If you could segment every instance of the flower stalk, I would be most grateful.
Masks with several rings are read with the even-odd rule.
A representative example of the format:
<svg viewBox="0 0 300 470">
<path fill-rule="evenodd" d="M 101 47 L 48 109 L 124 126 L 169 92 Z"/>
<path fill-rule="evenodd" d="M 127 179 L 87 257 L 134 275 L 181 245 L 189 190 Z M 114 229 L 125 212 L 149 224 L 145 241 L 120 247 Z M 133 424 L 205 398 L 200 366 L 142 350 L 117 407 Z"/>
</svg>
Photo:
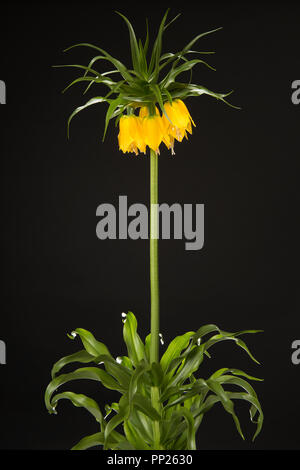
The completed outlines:
<svg viewBox="0 0 300 470">
<path fill-rule="evenodd" d="M 158 249 L 159 228 L 158 223 L 158 154 L 151 149 L 150 152 L 150 284 L 151 306 L 151 331 L 150 354 L 150 363 L 159 363 L 159 317 L 160 310 L 159 299 L 159 272 Z M 161 408 L 160 403 L 159 388 L 155 386 L 151 388 L 151 402 L 154 409 L 160 414 Z M 153 433 L 154 449 L 160 449 L 160 426 L 158 421 L 153 421 Z"/>
<path fill-rule="evenodd" d="M 159 273 L 158 250 L 158 239 L 159 235 L 158 230 L 158 156 L 156 152 L 150 149 L 150 282 L 151 304 L 151 331 L 150 354 L 150 361 L 151 363 L 159 361 Z"/>
</svg>

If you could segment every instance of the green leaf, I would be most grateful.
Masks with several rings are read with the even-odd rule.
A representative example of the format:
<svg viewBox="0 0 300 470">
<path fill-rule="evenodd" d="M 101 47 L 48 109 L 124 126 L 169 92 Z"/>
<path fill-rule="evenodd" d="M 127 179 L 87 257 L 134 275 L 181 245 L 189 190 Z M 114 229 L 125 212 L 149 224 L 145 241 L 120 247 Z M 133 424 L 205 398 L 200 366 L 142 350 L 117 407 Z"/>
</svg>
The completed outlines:
<svg viewBox="0 0 300 470">
<path fill-rule="evenodd" d="M 81 43 L 73 45 L 67 48 L 66 48 L 64 52 L 71 50 L 72 48 L 79 47 L 88 47 L 96 50 L 102 53 L 109 62 L 113 64 L 125 80 L 129 82 L 130 83 L 133 79 L 133 78 L 123 63 L 113 57 L 109 54 L 103 49 L 88 43 Z"/>
<path fill-rule="evenodd" d="M 221 381 L 222 380 L 226 377 L 232 378 L 232 376 L 225 376 L 224 375 L 225 372 L 229 372 L 235 375 L 243 376 L 251 380 L 259 381 L 263 381 L 264 380 L 250 375 L 238 369 L 224 368 L 221 369 L 217 370 L 216 372 L 212 374 L 210 378 L 215 379 L 221 377 Z"/>
<path fill-rule="evenodd" d="M 181 384 L 192 375 L 192 373 L 196 371 L 203 360 L 203 346 L 195 346 L 189 353 L 186 357 L 180 370 L 177 372 L 169 383 L 169 387 L 173 387 L 177 385 Z"/>
<path fill-rule="evenodd" d="M 105 353 L 94 358 L 94 362 L 99 364 L 103 363 L 107 372 L 117 380 L 124 390 L 128 389 L 131 378 L 131 372 L 125 367 L 110 356 L 106 355 Z"/>
<path fill-rule="evenodd" d="M 81 350 L 81 351 L 75 353 L 64 357 L 62 358 L 54 364 L 51 373 L 52 380 L 60 370 L 66 365 L 70 363 L 79 362 L 84 363 L 88 363 L 93 361 L 94 357 L 85 350 Z"/>
<path fill-rule="evenodd" d="M 169 117 L 165 110 L 162 98 L 162 96 L 160 88 L 157 84 L 152 84 L 151 83 L 150 88 L 153 92 L 155 96 L 161 110 L 163 114 L 164 114 L 171 124 L 172 124 L 172 122 Z"/>
<path fill-rule="evenodd" d="M 133 365 L 131 360 L 126 356 L 120 356 L 116 359 L 120 361 L 120 365 L 121 364 L 125 367 L 131 371 L 133 370 Z"/>
<path fill-rule="evenodd" d="M 125 15 L 121 14 L 120 12 L 116 11 L 116 13 L 122 17 L 126 23 L 129 31 L 130 38 L 130 42 L 132 61 L 133 67 L 136 72 L 139 73 L 141 72 L 140 61 L 140 52 L 137 41 L 135 33 L 131 23 L 130 22 Z"/>
<path fill-rule="evenodd" d="M 150 418 L 155 421 L 159 421 L 161 418 L 160 414 L 157 411 L 151 404 L 151 400 L 145 397 L 139 393 L 135 393 L 134 398 L 133 396 L 132 402 L 133 406 L 140 411 Z"/>
<path fill-rule="evenodd" d="M 150 362 L 150 355 L 151 339 L 151 333 L 147 335 L 145 339 L 145 357 L 148 362 Z"/>
<path fill-rule="evenodd" d="M 150 450 L 150 448 L 145 441 L 141 436 L 138 429 L 134 426 L 128 420 L 124 422 L 124 431 L 127 438 L 129 442 L 133 444 L 135 450 Z"/>
<path fill-rule="evenodd" d="M 175 390 L 170 389 L 170 394 L 169 392 L 168 397 L 172 396 L 173 395 L 178 395 L 178 398 L 174 400 L 169 402 L 166 406 L 165 409 L 176 406 L 177 405 L 185 402 L 185 401 L 190 399 L 208 390 L 207 382 L 203 379 L 199 379 L 191 386 L 181 387 L 177 387 L 177 392 L 175 388 L 173 389 Z"/>
<path fill-rule="evenodd" d="M 250 420 L 258 425 L 257 430 L 253 438 L 253 441 L 260 431 L 263 423 L 264 416 L 256 393 L 252 386 L 245 380 L 238 377 L 234 377 L 229 375 L 222 375 L 217 379 L 220 383 L 231 384 L 236 385 L 244 389 L 248 394 L 247 402 L 248 401 L 253 404 L 250 409 Z M 243 372 L 238 370 L 232 369 L 231 372 L 238 375 L 243 375 L 253 380 L 261 380 L 263 379 L 258 379 L 254 377 L 249 376 Z M 257 412 L 259 413 L 259 417 L 257 421 L 253 420 Z M 243 400 L 244 395 L 238 397 Z M 251 401 L 249 397 L 251 397 Z"/>
<path fill-rule="evenodd" d="M 118 96 L 117 98 L 111 101 L 108 109 L 106 114 L 105 121 L 105 126 L 102 141 L 103 142 L 105 138 L 107 129 L 109 122 L 114 116 L 114 114 L 117 108 L 123 103 L 123 99 L 122 96 Z"/>
<path fill-rule="evenodd" d="M 172 361 L 180 355 L 183 349 L 184 349 L 188 346 L 190 339 L 195 333 L 191 331 L 184 334 L 180 336 L 175 337 L 169 344 L 167 349 L 163 355 L 160 361 L 161 366 L 163 371 L 167 372 L 170 365 Z"/>
<path fill-rule="evenodd" d="M 169 10 L 169 8 L 168 8 L 161 22 L 156 39 L 153 46 L 150 62 L 148 70 L 150 75 L 151 74 L 153 70 L 153 79 L 154 83 L 156 82 L 158 77 L 159 71 L 159 60 L 161 55 L 162 43 L 162 36 L 165 29 L 165 24 L 166 20 Z"/>
<path fill-rule="evenodd" d="M 172 413 L 170 419 L 164 419 L 162 422 L 161 442 L 165 448 L 169 449 L 170 443 L 177 437 L 180 424 L 182 422 L 182 418 L 180 414 L 176 413 Z"/>
<path fill-rule="evenodd" d="M 183 416 L 186 422 L 187 428 L 186 432 L 187 434 L 186 442 L 186 446 L 188 450 L 196 450 L 195 433 L 195 424 L 194 419 L 192 413 L 188 410 L 184 408 L 181 408 L 180 411 L 176 412 Z"/>
<path fill-rule="evenodd" d="M 253 407 L 255 407 L 259 413 L 259 417 L 256 423 L 253 419 L 253 412 L 250 413 L 251 421 L 257 424 L 257 428 L 255 433 L 252 439 L 254 441 L 260 432 L 262 428 L 264 417 L 261 407 L 256 397 L 253 396 L 246 393 L 241 393 L 237 392 L 231 393 L 227 392 L 230 399 L 239 399 L 247 401 L 251 403 Z"/>
<path fill-rule="evenodd" d="M 78 335 L 79 335 L 84 347 L 85 347 L 86 351 L 93 356 L 96 357 L 100 355 L 107 355 L 111 357 L 111 355 L 107 347 L 102 343 L 96 340 L 92 333 L 82 328 L 78 328 L 71 332 L 72 333 L 68 336 L 72 339 Z"/>
<path fill-rule="evenodd" d="M 103 432 L 99 432 L 85 437 L 80 440 L 71 450 L 83 450 L 100 445 L 104 446 L 105 440 Z M 116 450 L 118 449 L 123 450 L 134 450 L 133 446 L 120 434 L 114 431 L 110 434 L 110 438 L 107 441 L 107 446 L 109 449 Z"/>
<path fill-rule="evenodd" d="M 163 80 L 162 79 L 161 85 L 166 88 L 169 87 L 170 84 L 174 82 L 176 77 L 180 74 L 186 71 L 190 71 L 195 65 L 200 63 L 206 66 L 212 70 L 215 71 L 215 69 L 207 63 L 205 61 L 197 59 L 187 61 L 183 64 L 175 68 L 172 68 Z"/>
<path fill-rule="evenodd" d="M 148 20 L 146 17 L 146 37 L 144 45 L 144 53 L 145 59 L 147 54 L 149 43 L 149 29 Z"/>
<path fill-rule="evenodd" d="M 214 29 L 200 34 L 195 37 L 182 49 L 181 54 L 183 54 L 183 55 L 189 50 L 190 50 L 193 45 L 200 39 L 208 35 L 218 31 L 222 29 L 222 27 L 221 27 Z"/>
<path fill-rule="evenodd" d="M 50 413 L 50 414 L 54 412 L 53 408 L 51 404 L 51 397 L 58 387 L 66 383 L 74 380 L 83 379 L 88 379 L 98 381 L 102 383 L 105 387 L 110 389 L 119 391 L 124 393 L 124 389 L 105 371 L 101 369 L 94 367 L 90 367 L 84 368 L 77 369 L 73 372 L 65 374 L 60 375 L 56 377 L 49 383 L 45 392 L 45 401 L 46 407 Z"/>
<path fill-rule="evenodd" d="M 230 91 L 229 93 L 217 93 L 210 90 L 203 86 L 187 83 L 189 84 L 179 84 L 178 82 L 174 83 L 170 85 L 169 90 L 173 86 L 178 89 L 172 92 L 173 99 L 178 98 L 185 98 L 191 96 L 200 96 L 206 94 L 211 96 L 217 99 L 222 101 L 231 107 L 237 109 L 241 109 L 241 108 L 233 105 L 224 98 L 228 96 L 234 91 Z"/>
<path fill-rule="evenodd" d="M 95 97 L 91 99 L 84 105 L 78 107 L 73 111 L 68 120 L 67 127 L 67 135 L 69 139 L 69 131 L 70 123 L 74 116 L 84 109 L 94 104 L 100 103 L 103 102 L 107 102 L 109 103 L 111 101 L 104 97 Z"/>
<path fill-rule="evenodd" d="M 158 363 L 152 363 L 150 373 L 151 378 L 153 386 L 160 387 L 163 381 L 164 377 L 164 373 L 160 364 Z"/>
<path fill-rule="evenodd" d="M 115 411 L 117 414 L 119 410 L 119 404 L 114 402 L 110 405 L 105 405 L 105 410 L 106 414 L 104 418 L 105 419 L 109 416 L 112 411 Z"/>
<path fill-rule="evenodd" d="M 99 432 L 82 438 L 75 446 L 73 446 L 71 450 L 85 450 L 96 446 L 103 445 L 104 443 L 104 434 L 103 432 Z"/>
<path fill-rule="evenodd" d="M 236 344 L 243 349 L 244 349 L 254 362 L 260 364 L 254 357 L 245 343 L 236 336 L 238 336 L 242 334 L 249 333 L 256 333 L 260 331 L 261 330 L 246 330 L 235 333 L 230 333 L 222 331 L 221 332 L 221 333 L 212 337 L 207 341 L 204 344 L 203 342 L 205 351 L 215 344 L 221 341 L 230 340 L 235 341 Z"/>
<path fill-rule="evenodd" d="M 124 395 L 120 400 L 119 405 L 119 409 L 118 414 L 115 415 L 107 424 L 104 433 L 104 449 L 107 449 L 108 445 L 108 440 L 111 434 L 118 425 L 122 424 L 124 420 L 128 418 L 129 410 L 128 403 L 126 395 Z"/>
<path fill-rule="evenodd" d="M 77 83 L 83 82 L 87 81 L 90 82 L 89 87 L 91 83 L 101 83 L 106 85 L 110 87 L 110 88 L 116 84 L 116 83 L 108 79 L 97 77 L 83 76 L 85 77 L 80 77 L 74 80 L 66 87 L 65 86 L 64 90 L 61 92 L 64 93 L 72 86 Z"/>
<path fill-rule="evenodd" d="M 128 395 L 129 405 L 131 406 L 133 398 L 138 388 L 138 383 L 143 374 L 144 374 L 150 369 L 150 365 L 146 361 L 142 360 L 137 366 L 133 374 L 132 374 L 130 382 L 128 391 Z"/>
<path fill-rule="evenodd" d="M 132 409 L 130 413 L 130 417 L 129 420 L 132 425 L 137 429 L 144 441 L 150 444 L 153 442 L 153 423 L 152 419 L 147 416 L 143 413 L 138 410 L 134 409 Z"/>
<path fill-rule="evenodd" d="M 128 352 L 128 356 L 136 367 L 141 360 L 145 358 L 145 350 L 144 345 L 142 341 L 137 332 L 137 322 L 135 317 L 132 312 L 128 312 L 124 321 L 123 334 L 124 340 L 126 344 Z"/>
<path fill-rule="evenodd" d="M 221 384 L 209 378 L 206 382 L 210 390 L 214 392 L 217 397 L 219 397 L 222 404 L 224 408 L 228 413 L 232 415 L 234 421 L 237 429 L 243 440 L 245 439 L 241 429 L 240 423 L 238 418 L 234 411 L 234 405 L 232 401 L 229 397 L 229 393 L 225 391 L 221 385 Z"/>
<path fill-rule="evenodd" d="M 55 65 L 51 67 L 56 68 L 63 68 L 68 67 L 73 68 L 77 68 L 85 70 L 85 72 L 89 72 L 94 73 L 96 77 L 101 76 L 101 74 L 96 70 L 87 66 L 85 66 L 78 64 L 62 64 L 60 65 Z"/>
<path fill-rule="evenodd" d="M 101 424 L 102 431 L 105 425 L 103 416 L 96 401 L 82 394 L 78 394 L 71 392 L 67 391 L 62 393 L 55 395 L 51 401 L 52 409 L 55 409 L 58 401 L 61 399 L 67 399 L 71 401 L 74 406 L 79 407 L 83 407 L 93 415 L 97 422 Z"/>
<path fill-rule="evenodd" d="M 218 326 L 213 324 L 208 324 L 199 328 L 192 338 L 193 343 L 196 344 L 196 343 L 199 345 L 203 337 L 208 334 L 216 331 L 220 333 L 220 330 Z"/>
</svg>

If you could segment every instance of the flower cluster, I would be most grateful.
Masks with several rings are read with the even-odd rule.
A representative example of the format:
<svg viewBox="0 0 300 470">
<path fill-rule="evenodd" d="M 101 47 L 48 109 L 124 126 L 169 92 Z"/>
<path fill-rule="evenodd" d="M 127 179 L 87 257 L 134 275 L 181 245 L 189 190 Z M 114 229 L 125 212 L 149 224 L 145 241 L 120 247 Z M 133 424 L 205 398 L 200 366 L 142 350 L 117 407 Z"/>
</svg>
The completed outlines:
<svg viewBox="0 0 300 470">
<path fill-rule="evenodd" d="M 192 69 L 197 65 L 202 65 L 212 70 L 216 70 L 198 56 L 212 54 L 212 51 L 196 51 L 193 47 L 197 41 L 221 29 L 219 28 L 199 34 L 178 51 L 162 53 L 162 37 L 167 28 L 177 19 L 179 15 L 167 22 L 168 9 L 161 22 L 151 51 L 149 47 L 149 37 L 148 22 L 145 40 L 137 39 L 133 26 L 123 14 L 117 12 L 125 21 L 129 31 L 132 62 L 131 67 L 127 68 L 120 60 L 114 57 L 101 47 L 87 43 L 81 43 L 68 47 L 65 51 L 78 47 L 87 47 L 98 52 L 86 65 L 58 65 L 58 67 L 73 67 L 84 71 L 83 75 L 76 78 L 63 90 L 65 91 L 75 84 L 86 83 L 85 93 L 93 86 L 108 87 L 109 91 L 103 94 L 98 94 L 84 104 L 77 107 L 68 118 L 67 132 L 68 138 L 70 123 L 74 116 L 83 110 L 98 103 L 108 103 L 102 140 L 104 141 L 109 122 L 114 119 L 119 126 L 119 149 L 125 153 L 145 153 L 146 147 L 158 154 L 160 145 L 162 141 L 174 155 L 174 141 L 182 141 L 192 130 L 193 121 L 184 103 L 187 98 L 208 95 L 237 109 L 224 99 L 232 93 L 218 93 L 210 90 L 206 87 L 192 82 Z M 100 60 L 110 64 L 110 70 L 100 73 L 97 64 Z M 189 73 L 190 77 L 188 81 L 177 80 L 182 73 Z M 198 58 L 192 58 L 196 53 Z M 135 114 L 138 108 L 140 113 Z"/>
<path fill-rule="evenodd" d="M 121 116 L 119 123 L 119 133 L 118 138 L 120 150 L 125 153 L 130 152 L 137 154 L 140 152 L 145 153 L 147 146 L 154 151 L 159 154 L 159 147 L 162 142 L 169 148 L 174 155 L 174 140 L 181 142 L 188 132 L 192 135 L 192 124 L 196 126 L 186 106 L 182 100 L 177 99 L 170 102 L 164 103 L 164 112 L 161 116 L 158 109 L 159 108 L 155 107 L 155 112 L 151 115 L 147 106 L 141 107 L 138 115 L 132 114 Z"/>
</svg>

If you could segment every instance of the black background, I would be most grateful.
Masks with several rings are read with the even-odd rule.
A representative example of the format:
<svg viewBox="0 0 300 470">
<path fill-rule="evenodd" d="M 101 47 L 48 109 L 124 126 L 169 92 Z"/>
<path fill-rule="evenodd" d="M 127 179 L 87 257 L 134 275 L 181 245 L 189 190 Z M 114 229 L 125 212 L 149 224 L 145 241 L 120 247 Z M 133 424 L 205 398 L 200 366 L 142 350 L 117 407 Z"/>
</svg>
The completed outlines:
<svg viewBox="0 0 300 470">
<path fill-rule="evenodd" d="M 170 18 L 181 12 L 181 16 L 166 32 L 162 50 L 176 52 L 198 33 L 222 26 L 222 30 L 200 41 L 195 49 L 217 51 L 207 59 L 218 70 L 214 72 L 200 66 L 194 68 L 193 81 L 220 93 L 234 89 L 230 102 L 243 107 L 239 112 L 207 96 L 186 100 L 196 126 L 190 140 L 176 145 L 174 158 L 164 148 L 159 159 L 159 196 L 161 203 L 205 203 L 205 247 L 199 251 L 186 251 L 182 240 L 161 240 L 160 246 L 161 328 L 166 344 L 176 335 L 212 322 L 229 331 L 252 328 L 265 331 L 244 338 L 261 365 L 257 365 L 241 350 L 229 342 L 216 345 L 212 358 L 202 366 L 202 376 L 206 377 L 219 367 L 237 367 L 266 380 L 254 384 L 265 413 L 265 422 L 261 435 L 252 443 L 255 426 L 249 422 L 247 405 L 236 404 L 247 440 L 241 441 L 230 416 L 218 405 L 207 414 L 200 428 L 198 443 L 199 449 L 299 449 L 299 366 L 291 364 L 292 342 L 300 338 L 298 300 L 299 241 L 298 237 L 299 121 L 300 106 L 291 102 L 291 83 L 300 78 L 299 59 L 299 6 L 289 3 L 202 2 L 175 4 L 162 2 L 114 3 L 106 7 L 101 3 L 31 3 L 2 5 L 0 78 L 7 83 L 7 104 L 0 107 L 2 182 L 2 299 L 0 337 L 7 345 L 7 364 L 0 366 L 1 449 L 68 449 L 82 437 L 97 431 L 97 425 L 83 409 L 74 409 L 68 401 L 60 403 L 57 416 L 50 416 L 44 407 L 43 396 L 53 363 L 61 357 L 80 349 L 79 340 L 71 341 L 65 334 L 77 327 L 87 328 L 106 344 L 115 356 L 126 353 L 122 338 L 121 312 L 131 310 L 137 315 L 140 335 L 144 338 L 149 331 L 149 253 L 147 240 L 98 240 L 95 231 L 97 206 L 105 201 L 117 205 L 119 195 L 127 195 L 129 204 L 137 202 L 149 204 L 149 162 L 146 156 L 134 157 L 122 154 L 117 147 L 117 129 L 111 123 L 105 142 L 101 143 L 106 105 L 97 105 L 75 117 L 71 125 L 71 140 L 66 140 L 66 120 L 73 109 L 104 90 L 100 86 L 82 97 L 83 86 L 75 86 L 62 96 L 61 90 L 80 73 L 72 69 L 54 69 L 50 65 L 68 63 L 87 64 L 94 53 L 82 47 L 63 54 L 64 47 L 80 42 L 95 43 L 129 65 L 129 43 L 126 25 L 113 10 L 120 10 L 133 22 L 138 37 L 144 38 L 146 15 L 149 19 L 152 38 L 167 7 L 171 7 Z M 67 388 L 93 396 L 102 405 L 113 402 L 118 395 L 94 383 L 77 382 Z"/>
</svg>

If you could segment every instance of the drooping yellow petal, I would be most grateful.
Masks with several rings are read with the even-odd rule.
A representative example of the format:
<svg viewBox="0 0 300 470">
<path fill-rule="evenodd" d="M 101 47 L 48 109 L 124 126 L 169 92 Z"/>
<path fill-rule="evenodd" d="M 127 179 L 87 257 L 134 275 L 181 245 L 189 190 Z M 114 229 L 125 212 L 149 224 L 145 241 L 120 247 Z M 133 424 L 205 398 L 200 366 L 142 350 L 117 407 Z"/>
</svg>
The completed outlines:
<svg viewBox="0 0 300 470">
<path fill-rule="evenodd" d="M 129 152 L 133 152 L 138 155 L 138 150 L 145 153 L 146 147 L 145 142 L 142 133 L 142 128 L 140 120 L 137 116 L 133 115 L 125 115 L 120 118 L 119 124 L 119 133 L 118 137 L 119 143 L 119 147 L 124 153 Z"/>
<path fill-rule="evenodd" d="M 163 139 L 164 134 L 163 133 L 163 129 L 161 121 L 161 117 L 156 115 L 157 116 L 150 116 L 142 118 L 143 135 L 145 140 L 146 145 L 153 150 L 159 154 L 159 146 Z"/>
<path fill-rule="evenodd" d="M 140 152 L 146 153 L 146 146 L 158 153 L 160 144 L 163 142 L 174 155 L 174 143 L 175 139 L 180 142 L 185 138 L 188 138 L 187 133 L 192 133 L 192 125 L 195 125 L 186 106 L 182 100 L 176 99 L 172 103 L 166 102 L 164 106 L 167 117 L 164 113 L 161 117 L 158 107 L 155 107 L 155 115 L 150 115 L 148 106 L 140 107 L 138 117 L 134 114 L 121 117 L 119 124 L 120 129 L 118 137 L 119 143 L 119 147 L 124 153 L 129 152 L 137 154 Z"/>
<path fill-rule="evenodd" d="M 131 134 L 131 121 L 132 117 L 130 116 L 125 115 L 120 118 L 119 125 L 119 132 L 118 137 L 119 147 L 124 153 L 127 152 L 130 147 L 133 143 L 134 139 Z"/>
<path fill-rule="evenodd" d="M 145 143 L 150 148 L 159 154 L 159 146 L 163 139 L 164 135 L 162 119 L 160 115 L 159 111 L 157 107 L 155 107 L 155 115 L 150 115 L 148 106 L 140 107 L 139 116 L 141 120 L 142 132 Z"/>
<path fill-rule="evenodd" d="M 177 99 L 172 102 L 172 104 L 169 102 L 165 102 L 164 106 L 168 119 L 164 114 L 162 118 L 165 127 L 167 131 L 172 138 L 177 140 L 181 142 L 183 138 L 187 136 L 186 131 L 192 134 L 192 124 L 195 125 L 186 106 L 182 100 Z M 168 117 L 170 120 L 169 122 Z"/>
</svg>

